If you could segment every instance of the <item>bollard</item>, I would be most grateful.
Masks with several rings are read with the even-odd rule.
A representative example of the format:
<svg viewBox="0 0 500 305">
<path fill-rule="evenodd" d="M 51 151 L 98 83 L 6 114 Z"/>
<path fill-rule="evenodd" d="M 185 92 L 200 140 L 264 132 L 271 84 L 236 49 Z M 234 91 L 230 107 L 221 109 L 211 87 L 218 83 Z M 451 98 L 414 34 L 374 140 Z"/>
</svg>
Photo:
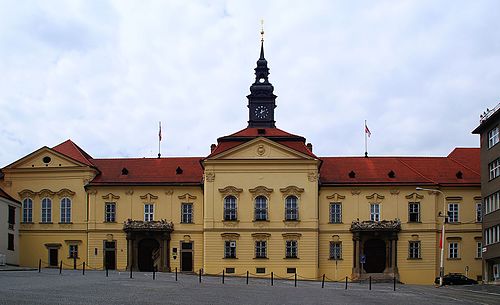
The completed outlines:
<svg viewBox="0 0 500 305">
<path fill-rule="evenodd" d="M 156 270 L 156 266 L 154 266 L 153 269 L 153 280 L 155 280 L 156 274 L 155 276 Z"/>
<path fill-rule="evenodd" d="M 274 275 L 272 271 L 271 273 L 271 286 L 273 286 L 274 279 Z"/>
<path fill-rule="evenodd" d="M 106 277 L 108 277 L 108 267 L 106 265 Z"/>
<path fill-rule="evenodd" d="M 83 262 L 82 275 L 85 275 L 85 268 L 86 264 L 87 263 Z"/>
<path fill-rule="evenodd" d="M 323 274 L 322 281 L 322 288 L 324 288 L 325 278 L 325 274 Z"/>
<path fill-rule="evenodd" d="M 199 283 L 201 283 L 202 279 L 202 269 L 199 269 Z"/>
<path fill-rule="evenodd" d="M 39 274 L 41 271 L 41 259 L 39 259 L 38 270 Z"/>
<path fill-rule="evenodd" d="M 59 270 L 59 274 L 63 273 L 62 272 L 62 266 L 63 262 L 61 259 Z"/>
<path fill-rule="evenodd" d="M 178 281 L 177 272 L 177 266 L 175 269 L 175 281 Z"/>
<path fill-rule="evenodd" d="M 134 278 L 133 277 L 132 265 L 131 267 L 130 265 L 130 279 Z"/>
<path fill-rule="evenodd" d="M 345 282 L 345 290 L 347 290 L 348 281 L 348 277 L 346 275 Z"/>
<path fill-rule="evenodd" d="M 223 268 L 222 277 L 222 284 L 226 283 L 225 282 L 225 271 Z"/>
<path fill-rule="evenodd" d="M 297 274 L 295 271 L 294 278 L 294 286 L 297 287 Z"/>
<path fill-rule="evenodd" d="M 394 276 L 393 286 L 393 290 L 396 291 L 396 276 Z"/>
<path fill-rule="evenodd" d="M 372 286 L 372 279 L 370 275 L 369 280 L 369 290 L 371 290 Z"/>
<path fill-rule="evenodd" d="M 249 271 L 247 271 L 246 274 L 246 283 L 248 286 L 249 280 Z"/>
<path fill-rule="evenodd" d="M 77 269 L 77 265 L 76 258 L 77 260 L 75 253 L 73 256 L 73 269 L 76 270 Z"/>
</svg>

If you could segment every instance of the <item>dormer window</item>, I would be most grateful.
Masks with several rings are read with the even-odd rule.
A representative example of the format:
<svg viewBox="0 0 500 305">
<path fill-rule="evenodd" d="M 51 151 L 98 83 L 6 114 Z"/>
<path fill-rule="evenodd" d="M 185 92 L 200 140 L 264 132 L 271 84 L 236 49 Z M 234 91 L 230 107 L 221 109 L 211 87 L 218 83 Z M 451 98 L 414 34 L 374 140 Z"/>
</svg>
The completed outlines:
<svg viewBox="0 0 500 305">
<path fill-rule="evenodd" d="M 183 173 L 183 172 L 182 168 L 178 166 L 176 169 L 176 174 L 179 175 Z"/>
<path fill-rule="evenodd" d="M 352 172 L 349 172 L 348 176 L 350 177 L 348 178 L 355 178 L 356 175 L 354 171 L 350 171 Z"/>
<path fill-rule="evenodd" d="M 459 170 L 456 174 L 457 179 L 463 179 L 463 173 L 460 171 Z"/>
<path fill-rule="evenodd" d="M 265 134 L 266 132 L 266 130 L 264 129 L 258 128 L 260 129 L 257 129 L 258 134 L 261 135 Z"/>
<path fill-rule="evenodd" d="M 388 174 L 388 177 L 391 178 L 395 178 L 395 173 L 392 169 Z"/>
<path fill-rule="evenodd" d="M 127 168 L 123 168 L 121 172 L 122 175 L 128 175 L 129 172 Z"/>
</svg>

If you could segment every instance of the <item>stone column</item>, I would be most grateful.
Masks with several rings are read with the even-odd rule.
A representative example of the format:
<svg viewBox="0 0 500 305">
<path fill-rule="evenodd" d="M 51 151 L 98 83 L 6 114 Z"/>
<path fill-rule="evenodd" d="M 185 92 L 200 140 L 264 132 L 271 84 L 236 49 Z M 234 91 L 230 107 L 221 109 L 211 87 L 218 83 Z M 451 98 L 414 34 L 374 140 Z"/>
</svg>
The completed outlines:
<svg viewBox="0 0 500 305">
<path fill-rule="evenodd" d="M 353 233 L 353 244 L 354 250 L 353 248 L 354 253 L 353 258 L 353 275 L 359 276 L 361 272 L 360 263 L 360 239 L 359 232 L 355 232 L 357 233 Z"/>
</svg>

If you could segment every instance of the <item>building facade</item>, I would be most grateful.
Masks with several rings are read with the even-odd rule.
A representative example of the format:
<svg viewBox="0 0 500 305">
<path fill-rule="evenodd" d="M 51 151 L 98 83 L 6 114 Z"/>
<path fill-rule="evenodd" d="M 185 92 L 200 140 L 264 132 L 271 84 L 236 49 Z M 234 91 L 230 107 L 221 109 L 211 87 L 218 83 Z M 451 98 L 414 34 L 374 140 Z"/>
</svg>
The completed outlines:
<svg viewBox="0 0 500 305">
<path fill-rule="evenodd" d="M 19 227 L 20 221 L 19 217 L 20 213 L 20 202 L 19 202 L 5 192 L 0 187 L 0 224 L 1 228 L 0 233 L 0 265 L 19 265 Z"/>
<path fill-rule="evenodd" d="M 396 277 L 404 283 L 432 284 L 439 268 L 439 236 L 443 203 L 453 216 L 447 226 L 445 271 L 466 273 L 471 277 L 481 276 L 480 252 L 481 225 L 476 216 L 480 201 L 479 148 L 458 148 L 445 157 L 317 157 L 305 138 L 277 129 L 274 114 L 276 99 L 262 45 L 248 99 L 249 126 L 237 132 L 219 138 L 208 156 L 184 158 L 141 158 L 95 159 L 70 140 L 51 148 L 44 147 L 3 168 L 2 186 L 25 206 L 32 205 L 33 213 L 23 219 L 20 232 L 21 252 L 21 264 L 35 267 L 40 258 L 47 266 L 57 266 L 58 262 L 70 267 L 86 262 L 90 268 L 129 269 L 196 272 L 202 268 L 204 273 L 236 275 L 268 276 L 272 271 L 276 276 L 287 277 L 296 274 L 303 279 L 320 279 L 323 274 L 330 280 Z M 436 188 L 443 192 L 417 192 L 416 187 Z"/>
<path fill-rule="evenodd" d="M 473 132 L 480 135 L 480 143 L 481 151 L 480 155 L 481 161 L 481 189 L 484 209 L 482 221 L 483 239 L 483 275 L 485 282 L 492 283 L 500 283 L 500 177 L 500 145 L 498 145 L 499 139 L 500 103 L 493 110 L 489 110 L 481 117 L 480 124 Z"/>
</svg>

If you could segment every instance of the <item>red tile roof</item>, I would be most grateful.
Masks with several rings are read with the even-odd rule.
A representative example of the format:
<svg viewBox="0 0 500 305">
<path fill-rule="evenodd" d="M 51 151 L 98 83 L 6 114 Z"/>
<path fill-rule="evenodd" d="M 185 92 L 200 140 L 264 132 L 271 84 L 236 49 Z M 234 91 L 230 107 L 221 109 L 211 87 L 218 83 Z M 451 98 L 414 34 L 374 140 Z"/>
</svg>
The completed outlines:
<svg viewBox="0 0 500 305">
<path fill-rule="evenodd" d="M 3 190 L 0 187 L 0 197 L 4 198 L 11 201 L 18 203 L 20 203 L 20 202 L 12 197 Z"/>
<path fill-rule="evenodd" d="M 457 162 L 458 162 L 469 168 L 479 174 L 480 172 L 480 149 L 476 148 L 455 148 L 447 157 L 450 158 Z"/>
<path fill-rule="evenodd" d="M 69 139 L 52 148 L 54 150 L 81 163 L 85 164 L 89 166 L 94 166 L 94 165 L 91 160 L 93 159 L 91 156 Z"/>
<path fill-rule="evenodd" d="M 112 159 L 93 159 L 93 163 L 101 172 L 91 181 L 90 185 L 111 185 L 134 184 L 201 184 L 203 175 L 203 170 L 200 163 L 201 158 L 195 157 L 188 157 L 184 158 L 134 158 Z M 176 171 L 179 166 L 182 171 L 182 174 Z M 127 174 L 122 174 L 122 169 L 126 169 Z"/>
</svg>

